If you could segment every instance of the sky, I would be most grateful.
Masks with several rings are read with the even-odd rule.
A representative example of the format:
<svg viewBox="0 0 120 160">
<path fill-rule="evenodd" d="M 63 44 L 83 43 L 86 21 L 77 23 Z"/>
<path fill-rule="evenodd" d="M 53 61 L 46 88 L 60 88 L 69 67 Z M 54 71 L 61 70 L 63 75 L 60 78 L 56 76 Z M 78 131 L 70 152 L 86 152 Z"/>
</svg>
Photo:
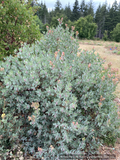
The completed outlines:
<svg viewBox="0 0 120 160">
<path fill-rule="evenodd" d="M 55 4 L 57 0 L 38 0 L 38 2 L 42 3 L 40 2 L 42 1 L 44 4 L 44 1 L 47 7 L 49 11 L 50 10 L 54 9 Z M 96 9 L 101 2 L 101 4 L 105 3 L 105 1 L 107 1 L 108 4 L 112 5 L 113 4 L 115 0 L 91 0 L 93 1 L 94 8 Z M 75 0 L 60 0 L 61 4 L 62 4 L 62 8 L 64 8 L 69 2 L 72 10 L 73 7 L 73 3 L 74 5 Z M 89 0 L 85 0 L 85 4 L 86 4 L 91 1 Z M 79 1 L 79 5 L 82 1 L 82 0 L 77 0 Z M 117 0 L 118 4 L 120 3 L 120 0 Z"/>
</svg>

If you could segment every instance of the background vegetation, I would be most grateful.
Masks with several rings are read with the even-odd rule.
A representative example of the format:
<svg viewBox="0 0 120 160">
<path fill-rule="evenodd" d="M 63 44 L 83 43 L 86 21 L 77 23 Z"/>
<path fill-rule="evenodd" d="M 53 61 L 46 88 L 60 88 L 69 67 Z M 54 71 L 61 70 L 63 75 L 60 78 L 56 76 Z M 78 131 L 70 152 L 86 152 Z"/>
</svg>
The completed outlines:
<svg viewBox="0 0 120 160">
<path fill-rule="evenodd" d="M 40 7 L 35 14 L 36 14 L 45 26 L 46 22 L 48 24 L 52 27 L 52 26 L 56 27 L 58 23 L 57 20 L 60 16 L 60 19 L 62 16 L 65 21 L 65 23 L 70 24 L 76 27 L 79 27 L 76 22 L 79 20 L 83 20 L 86 16 L 91 15 L 93 19 L 92 19 L 91 23 L 96 23 L 97 25 L 96 31 L 94 35 L 94 36 L 90 37 L 92 38 L 94 37 L 102 39 L 107 30 L 107 41 L 108 39 L 112 40 L 116 40 L 112 34 L 114 34 L 115 33 L 111 33 L 118 23 L 120 23 L 120 4 L 118 4 L 116 0 L 114 2 L 111 7 L 107 5 L 109 4 L 105 3 L 101 5 L 100 3 L 96 10 L 95 11 L 94 1 L 90 1 L 87 3 L 85 3 L 85 0 L 80 0 L 82 1 L 75 0 L 75 1 L 73 6 L 71 10 L 70 4 L 66 5 L 65 8 L 62 8 L 62 4 L 61 4 L 60 0 L 57 0 L 55 4 L 55 9 L 52 9 L 54 10 L 48 12 L 46 4 L 42 2 L 37 4 L 35 2 L 31 3 L 34 5 L 32 6 L 38 6 Z M 83 38 L 82 34 L 79 38 Z M 104 39 L 106 40 L 106 35 Z M 88 36 L 84 37 L 87 38 L 88 38 Z M 44 31 L 44 26 L 43 29 Z M 118 40 L 117 38 L 117 42 Z"/>
</svg>

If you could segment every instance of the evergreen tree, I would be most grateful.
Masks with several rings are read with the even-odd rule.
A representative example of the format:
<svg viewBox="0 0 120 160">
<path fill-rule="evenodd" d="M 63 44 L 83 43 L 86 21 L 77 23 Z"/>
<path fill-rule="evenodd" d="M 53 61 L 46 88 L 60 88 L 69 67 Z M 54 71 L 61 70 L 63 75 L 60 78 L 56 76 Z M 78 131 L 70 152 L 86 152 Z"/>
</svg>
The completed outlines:
<svg viewBox="0 0 120 160">
<path fill-rule="evenodd" d="M 39 8 L 36 13 L 36 14 L 42 22 L 44 24 L 48 22 L 48 12 L 45 2 L 44 5 L 42 1 L 41 4 L 38 4 Z"/>
<path fill-rule="evenodd" d="M 120 23 L 120 3 L 119 1 L 118 8 L 118 23 Z"/>
<path fill-rule="evenodd" d="M 110 39 L 110 29 L 111 21 L 110 14 L 109 14 L 111 7 L 110 9 L 110 4 L 107 8 L 106 14 L 105 25 L 104 29 L 108 31 L 108 36 Z"/>
<path fill-rule="evenodd" d="M 96 23 L 98 27 L 97 28 L 97 36 L 100 38 L 102 38 L 105 28 L 105 22 L 107 10 L 106 6 L 107 8 L 106 4 L 103 4 L 101 7 L 100 3 L 96 11 L 95 18 L 95 23 Z"/>
<path fill-rule="evenodd" d="M 86 8 L 85 1 L 83 0 L 82 1 L 80 5 L 80 15 L 81 17 L 85 17 L 86 15 L 85 16 Z"/>
<path fill-rule="evenodd" d="M 90 0 L 88 4 L 87 16 L 88 15 L 92 15 L 90 16 L 94 17 L 94 9 L 92 0 Z"/>
<path fill-rule="evenodd" d="M 52 20 L 52 18 L 56 16 L 55 13 L 55 11 L 53 10 L 49 12 L 48 17 L 48 23 L 50 24 Z"/>
<path fill-rule="evenodd" d="M 117 0 L 115 0 L 113 4 L 111 9 L 110 10 L 111 24 L 111 29 L 112 31 L 114 27 L 115 29 L 115 27 L 118 22 L 119 17 L 118 16 L 118 5 Z"/>
<path fill-rule="evenodd" d="M 52 19 L 50 25 L 52 27 L 56 28 L 58 26 L 59 22 L 58 21 L 58 17 L 56 16 L 57 17 L 52 17 Z"/>
<path fill-rule="evenodd" d="M 72 11 L 71 12 L 70 4 L 68 2 L 68 6 L 65 7 L 64 14 L 68 17 L 69 21 L 71 19 L 71 15 Z"/>
<path fill-rule="evenodd" d="M 116 27 L 117 23 L 119 23 L 120 22 L 119 13 L 119 7 L 117 1 L 115 0 L 111 8 L 109 6 L 108 10 L 105 22 L 105 30 L 108 30 L 109 39 L 110 37 L 110 32 Z"/>
<path fill-rule="evenodd" d="M 47 21 L 48 15 L 48 10 L 45 3 L 44 2 L 43 9 L 44 17 L 43 24 L 45 24 L 49 21 Z"/>
<path fill-rule="evenodd" d="M 55 12 L 56 14 L 60 14 L 61 13 L 62 5 L 60 1 L 61 0 L 57 0 L 55 4 Z"/>
<path fill-rule="evenodd" d="M 86 3 L 84 10 L 84 16 L 85 18 L 88 14 L 88 5 Z"/>
<path fill-rule="evenodd" d="M 75 2 L 73 8 L 71 20 L 74 21 L 78 20 L 80 17 L 80 10 L 78 0 L 75 0 Z"/>
</svg>

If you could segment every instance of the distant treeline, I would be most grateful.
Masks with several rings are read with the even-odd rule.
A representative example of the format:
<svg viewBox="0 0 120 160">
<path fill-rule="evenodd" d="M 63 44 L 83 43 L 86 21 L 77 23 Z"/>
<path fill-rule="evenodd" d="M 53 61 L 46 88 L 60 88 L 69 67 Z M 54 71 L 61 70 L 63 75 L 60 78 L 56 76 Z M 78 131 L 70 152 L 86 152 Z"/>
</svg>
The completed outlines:
<svg viewBox="0 0 120 160">
<path fill-rule="evenodd" d="M 65 23 L 67 23 L 69 27 L 74 26 L 77 21 L 82 17 L 82 19 L 87 16 L 91 14 L 93 23 L 97 24 L 97 29 L 96 27 L 97 32 L 94 34 L 97 34 L 93 37 L 100 38 L 107 37 L 110 39 L 112 38 L 111 33 L 118 23 L 120 23 L 120 4 L 118 4 L 116 0 L 114 2 L 111 6 L 106 3 L 103 4 L 98 6 L 96 12 L 94 9 L 94 4 L 91 0 L 87 3 L 86 4 L 84 0 L 80 1 L 76 0 L 75 1 L 71 10 L 70 4 L 66 5 L 65 8 L 62 8 L 62 4 L 61 4 L 60 0 L 57 0 L 55 4 L 55 9 L 51 11 L 48 12 L 48 10 L 46 4 L 42 2 L 41 3 L 37 3 L 33 2 L 32 5 L 33 6 L 39 6 L 39 8 L 36 12 L 35 15 L 37 15 L 42 23 L 39 22 L 39 19 L 38 21 L 41 31 L 41 32 L 46 31 L 46 25 L 50 26 L 51 27 L 55 27 L 59 24 L 58 23 L 57 19 L 63 17 L 63 22 L 65 27 Z"/>
</svg>

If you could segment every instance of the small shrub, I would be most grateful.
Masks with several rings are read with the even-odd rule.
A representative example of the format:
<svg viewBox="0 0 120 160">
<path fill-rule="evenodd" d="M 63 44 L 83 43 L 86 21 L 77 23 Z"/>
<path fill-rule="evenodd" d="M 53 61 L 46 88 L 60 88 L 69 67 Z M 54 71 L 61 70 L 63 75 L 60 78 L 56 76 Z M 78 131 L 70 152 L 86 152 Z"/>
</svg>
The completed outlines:
<svg viewBox="0 0 120 160">
<path fill-rule="evenodd" d="M 95 41 L 97 41 L 102 40 L 98 37 L 93 37 L 92 39 Z"/>
<path fill-rule="evenodd" d="M 117 54 L 120 55 L 120 51 L 118 51 Z"/>
<path fill-rule="evenodd" d="M 119 42 L 120 42 L 120 23 L 118 23 L 111 33 L 111 36 L 114 41 Z"/>
<path fill-rule="evenodd" d="M 106 29 L 105 32 L 103 35 L 103 40 L 106 41 L 108 40 L 108 31 Z"/>
<path fill-rule="evenodd" d="M 103 61 L 98 54 L 96 56 L 93 49 L 91 52 L 78 50 L 79 45 L 76 39 L 71 36 L 75 33 L 70 33 L 68 27 L 64 30 L 61 26 L 62 21 L 59 18 L 59 26 L 55 29 L 49 29 L 47 26 L 47 32 L 45 36 L 41 38 L 41 41 L 30 47 L 29 45 L 25 45 L 20 50 L 16 57 L 11 56 L 6 58 L 6 61 L 1 64 L 0 69 L 1 67 L 0 78 L 2 83 L 0 95 L 2 99 L 0 107 L 2 111 L 2 115 L 0 121 L 0 134 L 1 138 L 0 145 L 0 150 L 4 157 L 8 157 L 10 152 L 15 153 L 20 146 L 25 158 L 25 156 L 30 154 L 38 159 L 42 158 L 47 159 L 59 159 L 60 154 L 79 153 L 93 154 L 96 153 L 99 146 L 104 143 L 108 136 L 116 140 L 119 133 L 119 127 L 120 123 L 117 117 L 117 109 L 114 99 L 113 93 L 118 82 L 116 76 L 117 70 L 111 68 L 111 64 L 108 64 L 108 68 L 102 68 Z M 109 130 L 111 134 L 108 135 Z"/>
<path fill-rule="evenodd" d="M 117 53 L 118 51 L 117 50 L 113 50 L 113 53 Z"/>
<path fill-rule="evenodd" d="M 114 47 L 115 43 L 111 43 L 111 46 Z"/>
<path fill-rule="evenodd" d="M 101 43 L 97 43 L 97 45 L 102 46 L 102 44 Z"/>
<path fill-rule="evenodd" d="M 78 18 L 80 19 L 76 21 L 75 24 L 75 31 L 78 31 L 79 33 L 79 38 L 82 38 L 93 39 L 93 37 L 94 37 L 96 33 L 97 26 L 94 22 L 93 24 L 93 17 L 91 15 L 87 15 L 89 16 Z"/>
<path fill-rule="evenodd" d="M 101 39 L 98 37 L 95 39 L 99 41 Z"/>
</svg>

